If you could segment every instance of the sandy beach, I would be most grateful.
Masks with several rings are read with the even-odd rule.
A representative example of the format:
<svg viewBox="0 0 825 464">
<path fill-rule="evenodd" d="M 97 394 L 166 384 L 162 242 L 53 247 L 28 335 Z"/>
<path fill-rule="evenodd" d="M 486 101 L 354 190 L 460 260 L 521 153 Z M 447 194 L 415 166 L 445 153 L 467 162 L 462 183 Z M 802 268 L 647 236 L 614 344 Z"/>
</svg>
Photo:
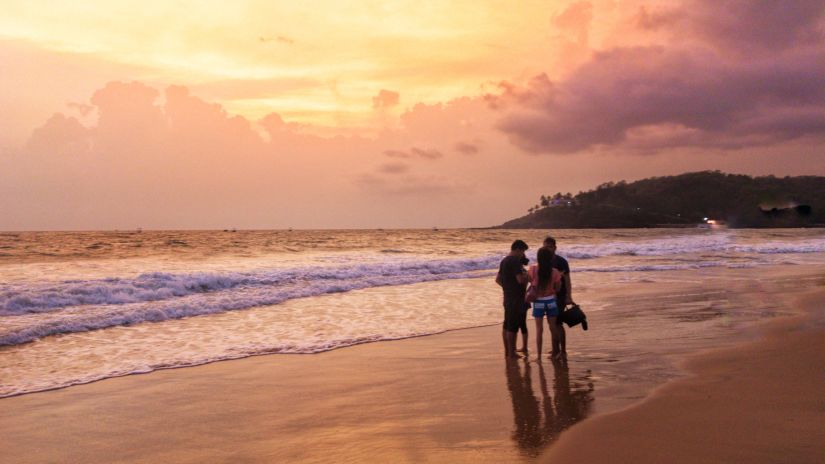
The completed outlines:
<svg viewBox="0 0 825 464">
<path fill-rule="evenodd" d="M 586 463 L 598 462 L 633 463 L 647 462 L 694 463 L 700 462 L 795 463 L 825 463 L 825 397 L 821 394 L 825 380 L 825 330 L 822 317 L 825 306 L 825 292 L 821 289 L 796 301 L 798 308 L 809 314 L 788 320 L 778 320 L 766 327 L 760 340 L 730 349 L 709 353 L 691 358 L 686 367 L 694 376 L 664 386 L 642 403 L 617 413 L 597 417 L 572 429 L 543 458 L 543 462 Z"/>
<path fill-rule="evenodd" d="M 779 288 L 759 290 L 759 282 L 746 279 L 765 271 L 724 271 L 719 274 L 741 276 L 754 301 L 769 299 L 787 315 L 749 326 L 739 343 L 678 359 L 685 372 L 661 386 L 649 382 L 636 385 L 606 380 L 609 364 L 578 362 L 573 350 L 567 367 L 547 361 L 506 363 L 501 356 L 500 327 L 492 326 L 396 341 L 366 344 L 314 355 L 271 355 L 121 377 L 58 390 L 0 399 L 0 432 L 3 463 L 82 462 L 481 462 L 816 462 L 825 461 L 825 404 L 823 400 L 825 337 L 822 313 L 825 295 L 821 289 L 800 296 Z M 594 318 L 591 334 L 571 330 L 571 347 L 606 329 L 609 319 Z M 640 299 L 646 289 L 633 285 L 626 291 Z M 666 284 L 650 286 L 660 293 Z M 790 282 L 795 274 L 783 271 Z M 821 275 L 811 282 L 823 284 Z M 669 304 L 654 298 L 652 304 Z"/>
</svg>

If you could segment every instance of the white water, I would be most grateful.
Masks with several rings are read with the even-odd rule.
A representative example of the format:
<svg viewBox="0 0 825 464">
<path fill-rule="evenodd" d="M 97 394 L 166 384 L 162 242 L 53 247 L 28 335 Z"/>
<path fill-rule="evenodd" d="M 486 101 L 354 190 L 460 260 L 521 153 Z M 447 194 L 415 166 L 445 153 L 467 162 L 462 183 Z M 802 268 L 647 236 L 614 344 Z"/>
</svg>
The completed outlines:
<svg viewBox="0 0 825 464">
<path fill-rule="evenodd" d="M 545 234 L 541 231 L 362 231 L 254 232 L 230 234 L 215 232 L 148 232 L 130 235 L 101 233 L 4 235 L 0 245 L 7 256 L 0 261 L 0 347 L 0 397 L 85 382 L 102 378 L 266 353 L 314 353 L 364 342 L 394 339 L 500 322 L 499 290 L 491 281 L 498 263 L 514 238 L 524 238 L 532 246 L 531 257 Z M 762 265 L 825 263 L 825 232 L 816 230 L 743 231 L 641 230 L 605 231 L 558 231 L 559 254 L 570 259 L 576 289 L 591 289 L 623 282 L 656 282 L 658 273 L 672 281 L 682 275 L 689 280 L 704 269 L 757 267 Z"/>
</svg>

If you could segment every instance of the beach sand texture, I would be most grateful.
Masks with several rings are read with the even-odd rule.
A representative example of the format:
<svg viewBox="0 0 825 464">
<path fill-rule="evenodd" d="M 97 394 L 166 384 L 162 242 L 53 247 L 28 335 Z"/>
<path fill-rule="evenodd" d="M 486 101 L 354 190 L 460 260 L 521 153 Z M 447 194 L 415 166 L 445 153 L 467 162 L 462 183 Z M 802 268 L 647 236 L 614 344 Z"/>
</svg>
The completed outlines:
<svg viewBox="0 0 825 464">
<path fill-rule="evenodd" d="M 627 463 L 652 462 L 687 463 L 825 463 L 825 332 L 821 319 L 825 309 L 825 292 L 821 291 L 797 301 L 801 309 L 820 318 L 814 322 L 807 316 L 777 321 L 768 329 L 763 339 L 746 345 L 695 357 L 686 366 L 693 376 L 664 386 L 641 404 L 620 412 L 594 418 L 569 431 L 543 458 L 543 462 L 584 463 L 604 462 Z"/>
<path fill-rule="evenodd" d="M 825 462 L 824 331 L 822 321 L 825 293 L 810 294 L 798 306 L 796 293 L 739 279 L 737 293 L 754 301 L 772 301 L 782 314 L 806 314 L 775 319 L 751 328 L 740 340 L 747 343 L 693 356 L 686 365 L 687 373 L 644 397 L 664 379 L 648 379 L 637 384 L 608 381 L 607 364 L 577 362 L 575 349 L 567 367 L 547 361 L 506 363 L 501 356 L 500 327 L 493 326 L 397 341 L 366 344 L 314 355 L 281 355 L 263 356 L 110 379 L 64 389 L 0 399 L 0 463 L 94 462 L 536 462 Z M 667 303 L 668 285 L 630 285 L 619 298 L 647 296 L 648 307 Z M 571 349 L 606 331 L 609 319 L 594 317 L 590 334 L 571 330 Z M 746 276 L 748 271 L 718 270 L 718 285 L 726 285 L 725 276 Z M 774 277 L 785 273 L 788 281 L 800 280 L 787 270 L 771 270 Z M 822 278 L 815 274 L 807 280 L 822 286 Z"/>
</svg>

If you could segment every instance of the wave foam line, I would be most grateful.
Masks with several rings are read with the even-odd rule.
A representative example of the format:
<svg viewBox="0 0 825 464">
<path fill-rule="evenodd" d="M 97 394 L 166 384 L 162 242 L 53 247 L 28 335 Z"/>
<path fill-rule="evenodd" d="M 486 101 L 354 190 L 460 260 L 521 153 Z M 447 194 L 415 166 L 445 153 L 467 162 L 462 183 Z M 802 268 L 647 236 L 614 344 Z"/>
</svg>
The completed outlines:
<svg viewBox="0 0 825 464">
<path fill-rule="evenodd" d="M 4 318 L 4 325 L 0 332 L 0 346 L 26 343 L 43 337 L 60 334 L 88 331 L 147 322 L 160 322 L 168 320 L 278 304 L 288 300 L 383 286 L 392 286 L 439 280 L 481 277 L 493 275 L 465 272 L 448 274 L 384 275 L 376 274 L 347 279 L 323 279 L 315 281 L 303 281 L 274 286 L 240 288 L 227 292 L 192 294 L 179 298 L 149 302 L 141 302 L 116 305 L 93 305 L 68 308 L 62 311 L 26 314 Z"/>
<path fill-rule="evenodd" d="M 448 260 L 396 260 L 382 263 L 327 267 L 299 268 L 245 272 L 175 274 L 158 272 L 142 274 L 134 278 L 116 278 L 8 285 L 0 285 L 0 316 L 5 316 L 47 312 L 74 306 L 95 305 L 117 305 L 173 299 L 191 295 L 245 288 L 268 287 L 323 281 L 338 282 L 345 288 L 347 281 L 371 277 L 416 281 L 433 280 L 437 278 L 451 278 L 453 274 L 495 269 L 501 257 L 489 257 Z"/>
</svg>

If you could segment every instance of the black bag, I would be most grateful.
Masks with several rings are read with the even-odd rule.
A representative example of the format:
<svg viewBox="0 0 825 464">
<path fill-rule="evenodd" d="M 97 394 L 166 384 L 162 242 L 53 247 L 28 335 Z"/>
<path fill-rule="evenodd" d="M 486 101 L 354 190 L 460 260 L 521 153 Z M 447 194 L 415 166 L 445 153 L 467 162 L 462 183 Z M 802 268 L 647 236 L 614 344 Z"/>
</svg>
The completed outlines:
<svg viewBox="0 0 825 464">
<path fill-rule="evenodd" d="M 585 314 L 578 305 L 572 305 L 570 308 L 565 310 L 562 314 L 561 321 L 571 327 L 573 327 L 579 324 L 583 325 L 582 326 L 583 330 L 588 330 L 587 318 Z"/>
</svg>

